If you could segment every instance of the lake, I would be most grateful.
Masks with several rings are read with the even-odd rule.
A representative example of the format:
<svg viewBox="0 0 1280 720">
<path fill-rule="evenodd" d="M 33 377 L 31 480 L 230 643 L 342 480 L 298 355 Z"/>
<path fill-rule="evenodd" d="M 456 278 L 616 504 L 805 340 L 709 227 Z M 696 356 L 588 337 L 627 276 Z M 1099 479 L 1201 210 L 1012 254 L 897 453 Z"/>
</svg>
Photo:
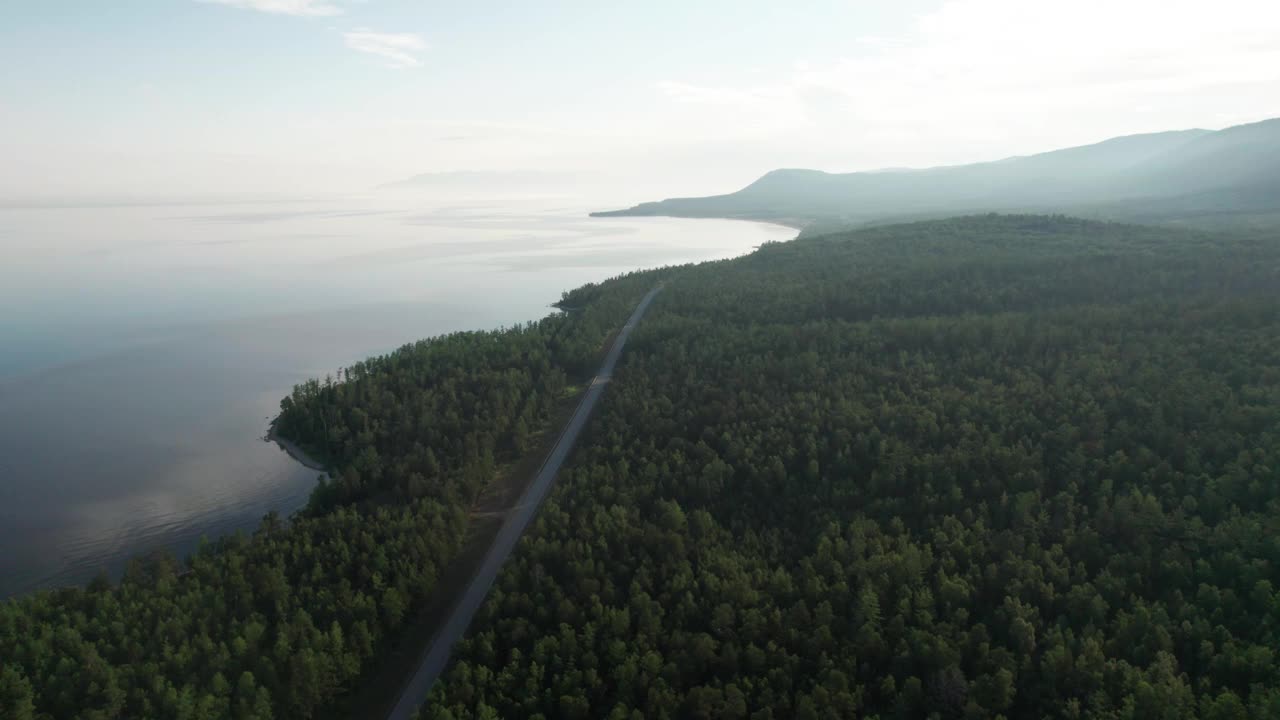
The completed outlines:
<svg viewBox="0 0 1280 720">
<path fill-rule="evenodd" d="M 262 439 L 282 397 L 298 382 L 420 338 L 458 330 L 496 328 L 545 316 L 564 290 L 634 269 L 742 255 L 763 242 L 792 238 L 794 229 L 735 221 L 585 217 L 592 205 L 566 198 L 460 198 L 445 202 L 422 194 L 384 193 L 369 196 L 231 204 L 0 208 L 0 592 L 0 596 L 86 581 L 102 569 L 118 574 L 129 556 L 161 548 L 185 555 L 203 537 L 253 529 L 269 509 L 287 514 L 302 506 L 317 476 Z"/>
</svg>

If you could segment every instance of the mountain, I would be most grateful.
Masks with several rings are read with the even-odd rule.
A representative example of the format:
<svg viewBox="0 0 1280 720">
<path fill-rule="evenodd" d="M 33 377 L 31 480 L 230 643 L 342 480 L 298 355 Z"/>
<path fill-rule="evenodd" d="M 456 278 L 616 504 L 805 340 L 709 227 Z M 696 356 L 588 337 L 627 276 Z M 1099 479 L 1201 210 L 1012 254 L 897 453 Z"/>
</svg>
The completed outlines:
<svg viewBox="0 0 1280 720">
<path fill-rule="evenodd" d="M 895 170 L 833 174 L 815 170 L 783 169 L 772 171 L 739 191 L 725 195 L 647 202 L 625 210 L 594 213 L 598 216 L 665 215 L 687 217 L 721 217 L 810 223 L 863 222 L 981 211 L 1066 211 L 1110 217 L 1181 220 L 1190 207 L 1197 216 L 1280 211 L 1280 118 L 1216 131 L 1196 129 L 1119 137 L 1089 145 L 983 163 L 912 170 Z"/>
<path fill-rule="evenodd" d="M 1161 154 L 1137 168 L 1137 176 L 1130 179 L 1155 192 L 1170 195 L 1200 193 L 1228 188 L 1246 188 L 1273 185 L 1280 179 L 1280 118 L 1256 123 L 1237 126 L 1204 135 L 1172 152 Z"/>
</svg>

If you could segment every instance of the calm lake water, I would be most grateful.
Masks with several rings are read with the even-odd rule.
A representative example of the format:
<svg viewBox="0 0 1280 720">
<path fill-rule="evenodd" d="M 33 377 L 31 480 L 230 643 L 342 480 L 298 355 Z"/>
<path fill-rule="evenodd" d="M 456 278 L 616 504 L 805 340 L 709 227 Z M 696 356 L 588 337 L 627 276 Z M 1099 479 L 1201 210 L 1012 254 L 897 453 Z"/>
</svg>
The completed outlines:
<svg viewBox="0 0 1280 720">
<path fill-rule="evenodd" d="M 282 398 L 295 383 L 420 338 L 457 330 L 494 328 L 544 316 L 561 291 L 628 270 L 741 255 L 762 242 L 792 238 L 795 231 L 776 226 L 717 220 L 588 219 L 586 204 L 531 199 L 441 202 L 402 193 L 300 202 L 69 208 L 0 208 L 0 596 L 85 581 L 102 568 L 117 573 L 129 556 L 159 548 L 186 554 L 200 539 L 251 528 L 271 508 L 287 514 L 303 505 L 317 475 L 261 439 Z"/>
</svg>

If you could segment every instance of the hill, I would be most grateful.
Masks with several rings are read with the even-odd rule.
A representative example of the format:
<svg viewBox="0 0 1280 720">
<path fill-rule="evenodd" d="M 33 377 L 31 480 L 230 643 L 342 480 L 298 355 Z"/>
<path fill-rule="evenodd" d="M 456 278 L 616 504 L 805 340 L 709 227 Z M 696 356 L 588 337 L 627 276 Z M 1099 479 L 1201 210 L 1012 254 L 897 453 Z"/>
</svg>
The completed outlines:
<svg viewBox="0 0 1280 720">
<path fill-rule="evenodd" d="M 1060 211 L 1118 219 L 1141 219 L 1154 222 L 1212 219 L 1280 212 L 1280 118 L 1216 131 L 1198 129 L 1121 137 L 1090 145 L 984 163 L 924 169 L 835 174 L 803 169 L 774 170 L 736 193 L 700 198 L 680 198 L 646 203 L 624 210 L 594 213 L 598 216 L 664 215 L 684 217 L 716 217 L 846 224 L 991 211 Z"/>
</svg>

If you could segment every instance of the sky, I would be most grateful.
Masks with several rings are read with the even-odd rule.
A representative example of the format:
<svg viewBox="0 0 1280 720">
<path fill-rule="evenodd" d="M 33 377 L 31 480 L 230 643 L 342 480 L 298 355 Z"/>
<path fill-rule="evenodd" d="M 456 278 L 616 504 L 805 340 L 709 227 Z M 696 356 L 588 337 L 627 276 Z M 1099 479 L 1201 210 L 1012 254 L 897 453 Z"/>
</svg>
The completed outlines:
<svg viewBox="0 0 1280 720">
<path fill-rule="evenodd" d="M 1219 128 L 1280 115 L 1280 4 L 1270 0 L 894 0 L 706 0 L 467 2 L 413 0 L 2 0 L 0 18 L 0 202 L 28 199 L 137 198 L 358 193 L 419 173 L 536 173 L 607 187 L 625 202 L 732 191 L 775 167 L 809 167 L 832 171 L 956 164 L 1090 143 L 1119 135 L 1194 127 Z"/>
</svg>

